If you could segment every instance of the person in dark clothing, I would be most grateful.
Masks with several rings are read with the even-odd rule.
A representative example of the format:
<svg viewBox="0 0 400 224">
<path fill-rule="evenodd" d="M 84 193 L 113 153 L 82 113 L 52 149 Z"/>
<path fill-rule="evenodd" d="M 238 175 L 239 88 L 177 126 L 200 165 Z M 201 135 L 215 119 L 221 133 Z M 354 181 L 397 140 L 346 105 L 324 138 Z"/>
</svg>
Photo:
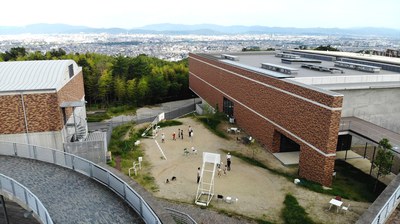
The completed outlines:
<svg viewBox="0 0 400 224">
<path fill-rule="evenodd" d="M 197 185 L 199 183 L 200 179 L 200 167 L 198 167 L 197 174 Z"/>
</svg>

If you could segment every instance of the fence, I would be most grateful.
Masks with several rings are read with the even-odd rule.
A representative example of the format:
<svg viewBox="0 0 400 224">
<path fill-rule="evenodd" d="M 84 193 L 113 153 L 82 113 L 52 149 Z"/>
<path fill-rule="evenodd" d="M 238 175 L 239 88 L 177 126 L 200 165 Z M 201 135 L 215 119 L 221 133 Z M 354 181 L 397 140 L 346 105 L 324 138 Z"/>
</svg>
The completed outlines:
<svg viewBox="0 0 400 224">
<path fill-rule="evenodd" d="M 152 223 L 156 224 L 161 223 L 161 221 L 151 208 L 137 192 L 133 190 L 130 186 L 118 177 L 109 171 L 87 160 L 71 154 L 56 150 L 32 145 L 8 142 L 0 142 L 0 154 L 10 156 L 15 156 L 37 160 L 50 163 L 71 169 L 93 179 L 107 187 L 125 200 L 143 219 L 148 224 Z"/>
<path fill-rule="evenodd" d="M 195 220 L 185 213 L 169 208 L 166 208 L 166 209 L 171 215 L 175 221 L 176 223 L 189 224 L 197 224 L 197 222 Z"/>
<path fill-rule="evenodd" d="M 363 224 L 367 223 L 376 224 L 381 224 L 385 223 L 400 202 L 400 175 L 398 175 L 386 188 L 367 210 L 362 215 L 356 223 L 357 224 Z"/>
<path fill-rule="evenodd" d="M 0 192 L 4 192 L 12 195 L 13 201 L 15 198 L 26 206 L 39 218 L 42 223 L 47 224 L 54 224 L 47 210 L 42 203 L 31 191 L 21 184 L 13 179 L 2 174 L 0 174 Z"/>
<path fill-rule="evenodd" d="M 124 117 L 118 122 L 110 122 L 110 124 L 107 130 L 107 140 L 108 144 L 111 140 L 111 137 L 113 128 L 127 123 L 131 123 L 136 122 L 134 123 L 139 124 L 148 122 L 152 122 L 158 115 L 154 115 L 154 113 L 150 113 L 146 114 L 143 114 L 139 116 L 133 117 Z M 194 99 L 193 103 L 183 106 L 177 109 L 172 110 L 165 112 L 165 119 L 167 120 L 177 118 L 186 115 L 195 111 L 195 105 L 200 102 L 202 102 L 198 99 Z"/>
<path fill-rule="evenodd" d="M 378 142 L 383 138 L 387 137 L 385 133 L 382 133 L 374 129 L 362 124 L 362 123 L 355 121 L 341 121 L 340 126 L 340 131 L 348 131 L 352 132 L 353 140 L 356 138 L 364 140 L 368 143 L 362 147 L 352 147 L 352 150 L 373 162 L 376 156 L 376 152 L 378 149 Z M 390 150 L 393 154 L 392 160 L 393 164 L 391 168 L 391 173 L 398 174 L 400 171 L 400 152 L 393 149 Z M 399 144 L 399 139 L 390 135 L 393 137 L 389 139 L 392 144 Z"/>
</svg>

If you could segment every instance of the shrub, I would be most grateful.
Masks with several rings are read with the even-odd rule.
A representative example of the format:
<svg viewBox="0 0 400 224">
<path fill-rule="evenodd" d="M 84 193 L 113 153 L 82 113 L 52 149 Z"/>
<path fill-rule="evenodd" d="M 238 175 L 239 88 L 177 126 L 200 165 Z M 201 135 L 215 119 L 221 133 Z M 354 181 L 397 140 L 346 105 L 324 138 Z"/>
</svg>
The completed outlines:
<svg viewBox="0 0 400 224">
<path fill-rule="evenodd" d="M 290 194 L 287 194 L 285 198 L 284 203 L 285 206 L 282 211 L 282 215 L 286 224 L 311 224 L 315 223 L 308 215 L 304 209 L 304 208 L 300 206 L 296 198 Z"/>
</svg>

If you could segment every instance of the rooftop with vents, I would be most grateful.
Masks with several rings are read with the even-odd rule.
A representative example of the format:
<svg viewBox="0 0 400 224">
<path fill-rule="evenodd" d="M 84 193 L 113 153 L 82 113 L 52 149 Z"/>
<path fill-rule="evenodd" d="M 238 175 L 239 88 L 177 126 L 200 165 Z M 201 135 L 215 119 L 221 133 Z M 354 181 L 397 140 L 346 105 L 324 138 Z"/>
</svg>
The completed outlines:
<svg viewBox="0 0 400 224">
<path fill-rule="evenodd" d="M 265 52 L 261 51 L 255 52 L 243 52 L 218 55 L 211 55 L 216 59 L 228 64 L 258 73 L 261 75 L 298 82 L 304 84 L 310 85 L 327 90 L 350 89 L 379 88 L 400 88 L 400 60 L 386 57 L 381 57 L 374 61 L 375 57 L 369 56 L 364 59 L 358 55 L 345 52 L 333 52 L 333 54 L 323 53 L 316 51 L 287 50 L 278 52 Z"/>
</svg>

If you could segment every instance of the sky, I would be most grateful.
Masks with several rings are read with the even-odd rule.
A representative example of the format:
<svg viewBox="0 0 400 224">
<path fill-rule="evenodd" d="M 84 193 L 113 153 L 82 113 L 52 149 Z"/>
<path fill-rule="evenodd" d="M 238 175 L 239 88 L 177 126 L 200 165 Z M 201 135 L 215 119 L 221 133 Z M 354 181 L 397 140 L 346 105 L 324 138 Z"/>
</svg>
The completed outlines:
<svg viewBox="0 0 400 224">
<path fill-rule="evenodd" d="M 64 1 L 50 0 L 5 0 L 1 2 L 0 26 L 23 26 L 38 23 L 58 23 L 88 26 L 98 28 L 105 28 L 116 27 L 130 29 L 152 24 L 165 23 L 186 24 L 190 25 L 197 24 L 238 25 L 255 25 L 281 27 L 316 28 L 314 27 L 333 28 L 378 27 L 400 29 L 400 0 L 273 0 L 200 0 L 196 1 L 190 0 L 114 0 L 110 1 L 100 0 L 68 0 Z"/>
</svg>

